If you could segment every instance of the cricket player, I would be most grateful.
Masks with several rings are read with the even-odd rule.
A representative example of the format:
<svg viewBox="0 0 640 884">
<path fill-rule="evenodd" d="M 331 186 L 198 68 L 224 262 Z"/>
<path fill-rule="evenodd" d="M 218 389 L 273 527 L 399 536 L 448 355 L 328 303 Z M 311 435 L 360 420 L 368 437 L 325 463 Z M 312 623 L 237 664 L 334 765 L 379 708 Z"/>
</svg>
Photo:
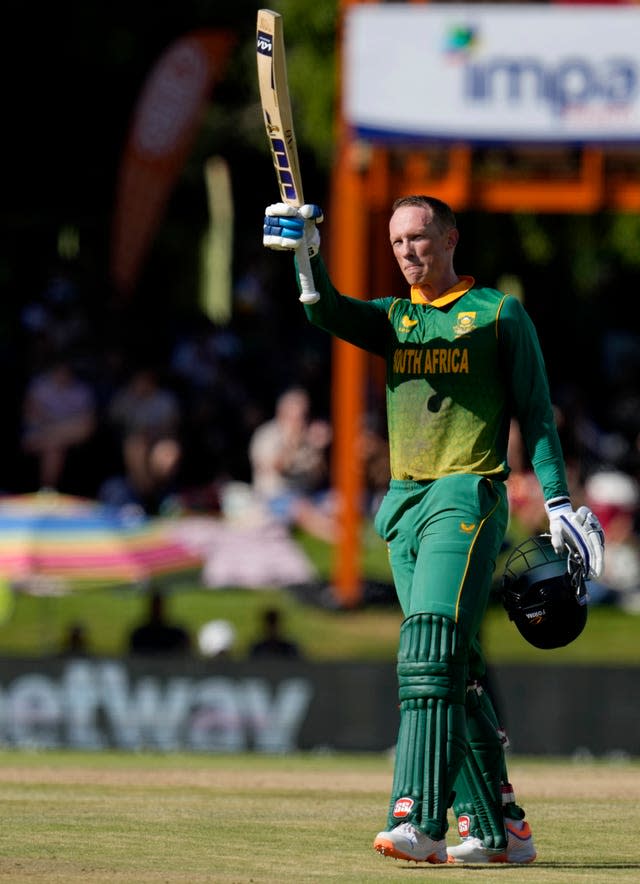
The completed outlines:
<svg viewBox="0 0 640 884">
<path fill-rule="evenodd" d="M 517 298 L 476 284 L 474 278 L 456 273 L 453 256 L 460 236 L 451 207 L 431 196 L 408 196 L 394 202 L 389 223 L 390 245 L 409 287 L 408 296 L 361 300 L 338 293 L 318 252 L 321 209 L 308 204 L 296 209 L 280 202 L 266 208 L 263 244 L 276 249 L 309 248 L 319 302 L 304 306 L 309 320 L 323 329 L 386 360 L 386 400 L 392 479 L 375 519 L 376 528 L 388 546 L 393 577 L 402 612 L 397 667 L 401 716 L 386 829 L 377 835 L 372 846 L 383 855 L 425 863 L 532 862 L 536 855 L 530 828 L 508 782 L 503 747 L 494 708 L 481 683 L 485 665 L 477 636 L 488 601 L 495 564 L 507 528 L 507 447 L 510 419 L 516 417 L 544 497 L 554 549 L 560 553 L 568 546 L 582 558 L 587 576 L 597 576 L 602 571 L 604 538 L 596 517 L 586 507 L 572 508 L 543 359 L 534 325 Z M 461 843 L 446 849 L 448 807 L 457 815 Z"/>
</svg>

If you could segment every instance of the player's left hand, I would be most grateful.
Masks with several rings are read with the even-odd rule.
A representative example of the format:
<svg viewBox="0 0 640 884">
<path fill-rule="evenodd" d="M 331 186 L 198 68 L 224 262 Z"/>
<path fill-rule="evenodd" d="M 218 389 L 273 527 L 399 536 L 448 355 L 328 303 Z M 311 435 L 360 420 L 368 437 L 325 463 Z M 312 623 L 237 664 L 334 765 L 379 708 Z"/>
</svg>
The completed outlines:
<svg viewBox="0 0 640 884">
<path fill-rule="evenodd" d="M 551 539 L 554 550 L 561 555 L 567 546 L 580 557 L 584 564 L 587 578 L 597 578 L 601 576 L 604 563 L 604 532 L 598 519 L 588 507 L 582 506 L 575 513 L 568 498 L 564 497 L 546 501 L 545 507 L 549 520 Z"/>
</svg>

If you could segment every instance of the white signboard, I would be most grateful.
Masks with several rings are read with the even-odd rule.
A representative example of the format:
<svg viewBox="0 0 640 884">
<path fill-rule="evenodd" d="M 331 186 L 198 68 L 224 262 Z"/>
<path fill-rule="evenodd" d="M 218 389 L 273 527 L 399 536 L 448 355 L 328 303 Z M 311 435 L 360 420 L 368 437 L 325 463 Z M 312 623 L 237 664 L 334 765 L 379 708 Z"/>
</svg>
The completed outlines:
<svg viewBox="0 0 640 884">
<path fill-rule="evenodd" d="M 347 122 L 363 138 L 387 141 L 435 140 L 485 142 L 640 143 L 640 6 L 448 5 L 393 4 L 351 6 L 346 19 L 344 70 L 344 109 Z"/>
</svg>

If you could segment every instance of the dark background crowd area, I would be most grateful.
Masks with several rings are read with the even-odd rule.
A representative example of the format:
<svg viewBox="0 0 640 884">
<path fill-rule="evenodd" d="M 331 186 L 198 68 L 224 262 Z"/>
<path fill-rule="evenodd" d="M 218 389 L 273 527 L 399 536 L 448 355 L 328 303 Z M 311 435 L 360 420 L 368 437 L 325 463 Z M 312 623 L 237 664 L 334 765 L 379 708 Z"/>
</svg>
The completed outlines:
<svg viewBox="0 0 640 884">
<path fill-rule="evenodd" d="M 249 482 L 248 441 L 255 427 L 272 416 L 277 395 L 293 383 L 309 390 L 314 415 L 327 418 L 331 412 L 331 339 L 308 323 L 297 299 L 291 259 L 261 248 L 263 207 L 279 199 L 258 100 L 255 70 L 255 3 L 242 0 L 223 9 L 212 0 L 187 0 L 178 6 L 72 1 L 62 9 L 40 7 L 35 28 L 30 7 L 9 1 L 6 20 L 5 162 L 1 166 L 0 251 L 0 347 L 2 430 L 0 437 L 0 492 L 32 492 L 42 485 L 35 456 L 24 451 L 23 412 L 29 382 L 62 356 L 95 396 L 97 420 L 87 442 L 71 450 L 57 486 L 58 491 L 96 497 L 110 479 L 125 474 L 122 431 L 108 415 L 113 398 L 139 368 L 154 369 L 160 386 L 178 398 L 180 458 L 168 481 L 143 502 L 151 513 L 178 493 L 196 509 L 215 505 L 215 485 L 229 478 Z M 600 469 L 618 470 L 637 479 L 640 475 L 640 341 L 636 305 L 640 263 L 640 218 L 633 215 L 494 215 L 470 211 L 460 214 L 456 269 L 484 285 L 519 288 L 541 338 L 567 459 L 578 482 Z M 110 279 L 109 255 L 116 180 L 131 117 L 149 71 L 173 40 L 196 28 L 230 28 L 238 41 L 224 78 L 214 88 L 203 123 L 175 185 L 134 293 L 128 298 L 115 296 Z M 306 101 L 295 108 L 306 197 L 327 209 L 322 231 L 324 247 L 331 241 L 331 77 L 334 70 L 336 3 L 305 5 L 281 2 L 293 61 L 302 50 L 317 52 L 301 67 L 310 80 Z M 198 307 L 200 247 L 209 219 L 203 164 L 214 155 L 228 163 L 234 201 L 233 311 L 228 325 L 214 325 Z M 379 433 L 384 431 L 384 380 L 377 366 L 362 407 Z M 328 95 L 322 125 L 308 117 L 323 89 Z M 65 259 L 61 239 L 77 237 L 77 252 Z M 377 294 L 403 294 L 403 286 Z"/>
<path fill-rule="evenodd" d="M 295 296 L 293 274 L 288 260 L 289 288 L 278 307 L 279 291 L 270 290 L 269 271 L 252 265 L 235 285 L 233 319 L 225 326 L 216 325 L 194 306 L 171 311 L 158 299 L 158 304 L 124 303 L 96 296 L 95 284 L 78 279 L 72 266 L 57 265 L 8 315 L 5 303 L 0 352 L 4 377 L 2 407 L 4 429 L 0 443 L 0 491 L 11 494 L 35 491 L 42 485 L 37 456 L 24 450 L 25 404 L 30 383 L 62 362 L 70 367 L 75 379 L 89 386 L 95 405 L 96 422 L 86 441 L 70 446 L 56 491 L 103 499 L 107 482 L 127 474 L 123 453 L 124 429 L 109 415 L 114 399 L 140 371 L 153 373 L 159 390 L 171 393 L 178 405 L 179 421 L 171 435 L 180 445 L 179 463 L 167 482 L 139 501 L 150 514 L 158 511 L 170 501 L 184 508 L 215 510 L 217 485 L 231 479 L 249 482 L 251 478 L 247 449 L 250 436 L 257 426 L 272 417 L 276 398 L 289 384 L 300 384 L 310 392 L 315 414 L 327 417 L 330 410 L 330 345 L 328 339 L 307 323 Z"/>
<path fill-rule="evenodd" d="M 149 512 L 157 511 L 165 499 L 181 495 L 187 507 L 208 509 L 215 505 L 215 485 L 229 479 L 251 481 L 247 444 L 256 427 L 273 416 L 275 398 L 292 383 L 308 389 L 314 414 L 324 418 L 331 414 L 331 341 L 308 323 L 298 302 L 289 258 L 268 254 L 247 265 L 235 281 L 232 318 L 228 324 L 216 325 L 195 306 L 175 309 L 159 300 L 123 303 L 96 292 L 94 280 L 81 279 L 73 265 L 58 264 L 32 276 L 39 283 L 13 304 L 12 314 L 5 307 L 0 350 L 4 377 L 2 407 L 4 430 L 1 438 L 0 489 L 7 494 L 34 491 L 41 485 L 36 457 L 26 452 L 23 444 L 25 396 L 31 381 L 61 359 L 69 364 L 77 378 L 90 386 L 98 418 L 87 442 L 71 447 L 56 490 L 93 497 L 101 496 L 106 481 L 125 474 L 122 431 L 109 415 L 113 399 L 139 369 L 152 370 L 159 387 L 177 397 L 180 418 L 175 434 L 182 453 L 169 481 L 143 502 Z M 599 344 L 592 350 L 578 351 L 571 327 L 547 321 L 539 301 L 532 297 L 530 310 L 538 325 L 547 361 L 567 461 L 576 468 L 580 481 L 599 469 L 619 469 L 637 478 L 640 474 L 640 348 L 637 334 L 631 329 L 599 328 Z M 365 411 L 383 428 L 383 393 L 373 371 Z"/>
<path fill-rule="evenodd" d="M 209 489 L 229 477 L 248 481 L 247 440 L 257 424 L 272 416 L 276 395 L 292 382 L 306 386 L 317 414 L 329 414 L 329 340 L 307 324 L 297 301 L 291 263 L 266 259 L 260 242 L 263 207 L 277 198 L 277 188 L 258 101 L 255 68 L 255 28 L 257 4 L 242 0 L 224 9 L 212 0 L 186 0 L 178 6 L 72 0 L 59 10 L 38 5 L 36 26 L 32 7 L 10 0 L 6 8 L 3 71 L 6 82 L 4 160 L 0 168 L 0 365 L 2 369 L 0 460 L 0 493 L 23 493 L 41 487 L 37 459 L 23 450 L 23 411 L 28 383 L 62 357 L 96 396 L 97 422 L 88 442 L 71 449 L 56 490 L 95 497 L 109 478 L 123 476 L 122 434 L 108 417 L 109 403 L 137 369 L 153 369 L 161 386 L 177 396 L 180 407 L 180 463 L 170 483 L 144 502 L 151 512 L 174 490 L 194 489 L 193 504 L 207 508 Z M 135 291 L 125 298 L 114 291 L 110 262 L 118 174 L 134 112 L 149 73 L 173 42 L 197 29 L 227 29 L 237 41 L 222 80 L 216 84 L 185 163 L 177 178 L 145 259 Z M 201 241 L 210 219 L 203 167 L 212 155 L 226 160 L 232 183 L 235 215 L 233 316 L 228 326 L 214 326 L 198 307 Z M 315 194 L 325 192 L 327 181 L 311 153 L 302 149 L 306 181 Z M 333 45 L 334 4 L 329 5 L 325 39 Z M 290 38 L 295 34 L 293 14 L 288 15 Z"/>
</svg>

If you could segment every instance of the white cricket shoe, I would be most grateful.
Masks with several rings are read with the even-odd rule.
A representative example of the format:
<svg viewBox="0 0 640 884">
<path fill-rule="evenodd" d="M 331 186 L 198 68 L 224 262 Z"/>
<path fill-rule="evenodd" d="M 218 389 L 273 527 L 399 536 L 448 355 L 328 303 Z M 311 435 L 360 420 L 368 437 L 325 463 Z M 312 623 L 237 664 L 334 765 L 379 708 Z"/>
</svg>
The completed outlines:
<svg viewBox="0 0 640 884">
<path fill-rule="evenodd" d="M 508 842 L 506 850 L 486 848 L 478 837 L 468 836 L 462 840 L 461 844 L 448 848 L 448 863 L 515 863 L 524 864 L 533 862 L 536 858 L 536 851 L 530 826 L 527 822 L 523 822 L 522 826 L 519 830 L 512 821 L 506 821 L 506 827 L 508 838 Z"/>
<path fill-rule="evenodd" d="M 406 822 L 399 825 L 388 831 L 379 832 L 374 840 L 373 848 L 383 855 L 399 859 L 436 864 L 448 863 L 448 859 L 445 839 L 433 840 L 410 823 Z"/>
</svg>

